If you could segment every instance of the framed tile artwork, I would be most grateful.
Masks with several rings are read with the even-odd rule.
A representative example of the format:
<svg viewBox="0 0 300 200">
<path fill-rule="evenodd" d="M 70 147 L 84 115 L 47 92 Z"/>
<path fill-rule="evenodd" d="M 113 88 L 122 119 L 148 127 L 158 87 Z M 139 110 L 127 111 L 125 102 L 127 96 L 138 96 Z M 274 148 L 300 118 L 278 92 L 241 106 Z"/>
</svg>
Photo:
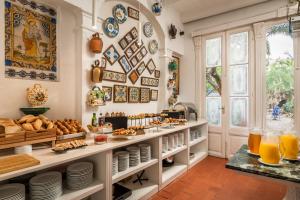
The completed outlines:
<svg viewBox="0 0 300 200">
<path fill-rule="evenodd" d="M 141 85 L 146 86 L 154 87 L 158 87 L 159 85 L 159 79 L 152 78 L 146 77 L 142 77 L 141 80 Z"/>
<path fill-rule="evenodd" d="M 139 103 L 140 99 L 140 88 L 136 87 L 128 87 L 128 103 Z"/>
<path fill-rule="evenodd" d="M 132 47 L 128 47 L 125 51 L 125 54 L 128 59 L 131 58 L 131 57 L 134 53 L 132 49 L 130 48 Z"/>
<path fill-rule="evenodd" d="M 125 38 L 128 44 L 130 44 L 134 39 L 131 33 L 129 31 L 125 36 Z"/>
<path fill-rule="evenodd" d="M 137 60 L 136 56 L 133 56 L 130 61 L 133 67 L 137 67 L 135 66 L 137 65 L 139 61 Z"/>
<path fill-rule="evenodd" d="M 156 67 L 154 62 L 152 58 L 148 61 L 147 66 L 147 68 L 150 74 L 151 74 L 155 71 Z"/>
<path fill-rule="evenodd" d="M 132 46 L 130 46 L 132 50 L 134 53 L 138 51 L 139 47 L 136 41 L 135 42 L 130 45 Z"/>
<path fill-rule="evenodd" d="M 126 103 L 127 101 L 127 86 L 123 85 L 114 85 L 113 92 L 113 102 L 116 103 Z"/>
<path fill-rule="evenodd" d="M 125 38 L 123 38 L 118 42 L 122 50 L 124 50 L 128 45 L 128 44 Z"/>
<path fill-rule="evenodd" d="M 107 101 L 112 101 L 112 87 L 104 86 L 102 86 L 102 89 L 105 93 L 105 99 L 104 97 L 105 101 L 109 102 Z"/>
<path fill-rule="evenodd" d="M 131 7 L 128 7 L 127 9 L 128 13 L 128 16 L 131 18 L 136 19 L 134 20 L 139 20 L 139 11 Z"/>
<path fill-rule="evenodd" d="M 138 72 L 137 74 L 136 70 L 133 70 L 130 74 L 128 78 L 129 78 L 129 80 L 133 83 L 131 84 L 135 84 L 137 81 L 139 77 Z"/>
<path fill-rule="evenodd" d="M 123 55 L 118 61 L 122 68 L 126 75 L 127 74 L 132 70 L 132 68 L 129 62 L 125 56 Z"/>
<path fill-rule="evenodd" d="M 155 70 L 154 73 L 154 77 L 156 78 L 160 78 L 160 71 L 159 70 Z"/>
<path fill-rule="evenodd" d="M 145 61 L 141 62 L 136 70 L 139 75 L 143 75 L 142 74 L 146 68 L 146 66 L 144 62 Z"/>
<path fill-rule="evenodd" d="M 180 58 L 176 56 L 172 56 L 173 60 L 175 61 L 177 65 L 177 69 L 173 72 L 173 77 L 175 78 L 175 82 L 176 94 L 179 95 L 180 91 Z"/>
<path fill-rule="evenodd" d="M 103 52 L 105 53 L 103 53 L 108 62 L 112 65 L 120 58 L 120 56 L 116 49 L 113 45 L 111 45 Z"/>
<path fill-rule="evenodd" d="M 140 103 L 149 103 L 150 101 L 150 88 L 140 88 Z"/>
<path fill-rule="evenodd" d="M 137 27 L 133 27 L 130 31 L 130 32 L 134 39 L 138 38 L 138 32 L 136 28 Z"/>
<path fill-rule="evenodd" d="M 1 30 L 5 29 L 3 38 L 5 38 L 5 61 L 5 78 L 13 78 L 34 80 L 55 81 L 59 81 L 59 67 L 57 61 L 57 41 L 56 37 L 57 33 L 57 13 L 55 9 L 43 4 L 37 2 L 33 0 L 29 1 L 5 1 L 1 1 L 4 5 L 4 9 L 1 18 L 4 18 Z"/>
<path fill-rule="evenodd" d="M 150 93 L 150 100 L 153 101 L 157 101 L 158 99 L 158 90 L 151 90 Z"/>
<path fill-rule="evenodd" d="M 108 70 L 104 70 L 103 73 L 103 78 L 101 78 L 105 81 L 117 82 L 122 83 L 126 83 L 127 77 L 125 73 L 122 73 Z"/>
<path fill-rule="evenodd" d="M 140 61 L 142 60 L 144 56 L 143 56 L 141 52 L 139 51 L 136 55 L 137 60 Z"/>
<path fill-rule="evenodd" d="M 145 49 L 144 45 L 140 51 L 144 58 L 146 56 L 148 52 L 146 48 Z"/>
</svg>

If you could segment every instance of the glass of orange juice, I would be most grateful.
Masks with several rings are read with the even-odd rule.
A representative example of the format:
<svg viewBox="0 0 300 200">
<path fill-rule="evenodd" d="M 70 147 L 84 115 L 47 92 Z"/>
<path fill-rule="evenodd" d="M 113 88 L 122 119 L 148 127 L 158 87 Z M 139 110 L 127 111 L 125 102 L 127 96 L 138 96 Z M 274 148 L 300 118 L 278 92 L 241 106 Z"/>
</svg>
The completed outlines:
<svg viewBox="0 0 300 200">
<path fill-rule="evenodd" d="M 271 132 L 266 132 L 262 138 L 261 141 L 259 150 L 259 154 L 263 162 L 269 164 L 277 164 L 280 162 L 281 158 L 281 156 L 279 146 L 279 137 Z"/>
<path fill-rule="evenodd" d="M 285 131 L 280 137 L 280 151 L 283 156 L 283 158 L 291 160 L 297 160 L 298 156 L 299 148 L 299 138 L 296 132 L 294 131 Z"/>
<path fill-rule="evenodd" d="M 255 154 L 259 154 L 259 150 L 262 134 L 262 133 L 261 129 L 257 128 L 252 128 L 254 129 L 250 129 L 248 139 L 248 147 L 251 153 Z"/>
</svg>

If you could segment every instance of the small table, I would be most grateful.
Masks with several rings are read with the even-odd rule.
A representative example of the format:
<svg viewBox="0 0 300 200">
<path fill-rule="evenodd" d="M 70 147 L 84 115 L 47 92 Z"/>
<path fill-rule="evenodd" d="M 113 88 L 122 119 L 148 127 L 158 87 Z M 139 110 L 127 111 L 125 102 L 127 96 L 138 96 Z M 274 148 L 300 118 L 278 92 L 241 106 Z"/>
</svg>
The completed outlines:
<svg viewBox="0 0 300 200">
<path fill-rule="evenodd" d="M 285 161 L 286 165 L 279 167 L 273 167 L 264 165 L 258 162 L 258 156 L 251 155 L 247 153 L 248 148 L 247 145 L 243 145 L 226 164 L 226 168 L 238 171 L 248 175 L 253 175 L 259 177 L 269 178 L 270 179 L 279 181 L 287 185 L 288 190 L 283 200 L 300 200 L 300 161 L 295 161 L 291 162 L 289 161 Z"/>
</svg>

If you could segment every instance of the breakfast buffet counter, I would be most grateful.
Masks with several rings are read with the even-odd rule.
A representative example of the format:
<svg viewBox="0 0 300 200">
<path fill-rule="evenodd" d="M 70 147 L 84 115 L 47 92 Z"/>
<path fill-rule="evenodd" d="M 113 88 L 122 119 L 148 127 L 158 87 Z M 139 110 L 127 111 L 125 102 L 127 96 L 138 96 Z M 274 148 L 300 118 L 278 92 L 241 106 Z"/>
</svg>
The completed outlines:
<svg viewBox="0 0 300 200">
<path fill-rule="evenodd" d="M 172 129 L 153 128 L 145 130 L 145 134 L 141 135 L 133 136 L 132 139 L 115 141 L 109 138 L 108 142 L 100 145 L 94 144 L 93 138 L 87 138 L 86 142 L 88 146 L 79 149 L 71 150 L 65 153 L 58 154 L 49 149 L 34 150 L 31 155 L 40 161 L 40 164 L 35 166 L 0 175 L 0 182 L 4 182 L 10 179 L 24 175 L 52 169 L 61 166 L 80 160 L 88 160 L 93 162 L 95 166 L 95 181 L 91 187 L 89 192 L 88 188 L 85 196 L 80 195 L 80 198 L 76 197 L 76 192 L 69 194 L 70 198 L 65 195 L 64 199 L 81 199 L 91 195 L 96 199 L 112 199 L 112 189 L 111 185 L 118 182 L 145 169 L 152 180 L 137 190 L 137 193 L 133 192 L 131 199 L 149 198 L 176 178 L 190 168 L 203 159 L 208 155 L 208 135 L 207 120 L 201 120 L 193 122 L 189 122 L 184 125 L 176 126 Z M 114 151 L 141 142 L 147 143 L 151 144 L 152 152 L 152 159 L 148 162 L 139 164 L 138 166 L 130 168 L 124 172 L 120 172 L 116 174 L 112 175 L 112 160 Z M 165 152 L 162 149 L 162 136 L 173 134 L 178 132 L 184 132 L 184 145 L 173 150 Z M 176 157 L 177 161 L 170 169 L 162 168 L 162 160 L 171 156 Z M 190 132 L 197 129 L 201 131 L 201 136 L 197 139 L 191 139 Z M 193 150 L 193 158 L 188 157 Z M 99 187 L 95 189 L 97 183 Z"/>
</svg>

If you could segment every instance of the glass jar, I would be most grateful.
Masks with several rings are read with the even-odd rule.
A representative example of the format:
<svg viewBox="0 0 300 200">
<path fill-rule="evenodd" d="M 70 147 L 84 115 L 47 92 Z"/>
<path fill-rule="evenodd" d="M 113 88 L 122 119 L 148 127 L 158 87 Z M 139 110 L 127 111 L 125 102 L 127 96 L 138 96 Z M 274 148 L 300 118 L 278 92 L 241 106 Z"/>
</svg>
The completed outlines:
<svg viewBox="0 0 300 200">
<path fill-rule="evenodd" d="M 298 135 L 296 131 L 284 131 L 280 136 L 280 151 L 283 156 L 284 159 L 293 160 L 297 160 L 298 156 L 299 148 L 299 139 Z"/>
<path fill-rule="evenodd" d="M 251 153 L 255 154 L 259 154 L 259 150 L 262 134 L 262 130 L 258 128 L 254 128 L 249 130 L 248 143 L 248 147 Z"/>
<path fill-rule="evenodd" d="M 261 140 L 259 150 L 259 154 L 263 162 L 267 163 L 268 164 L 277 164 L 280 162 L 281 158 L 281 156 L 279 146 L 279 136 L 273 133 L 268 131 L 269 132 L 265 132 Z"/>
</svg>

